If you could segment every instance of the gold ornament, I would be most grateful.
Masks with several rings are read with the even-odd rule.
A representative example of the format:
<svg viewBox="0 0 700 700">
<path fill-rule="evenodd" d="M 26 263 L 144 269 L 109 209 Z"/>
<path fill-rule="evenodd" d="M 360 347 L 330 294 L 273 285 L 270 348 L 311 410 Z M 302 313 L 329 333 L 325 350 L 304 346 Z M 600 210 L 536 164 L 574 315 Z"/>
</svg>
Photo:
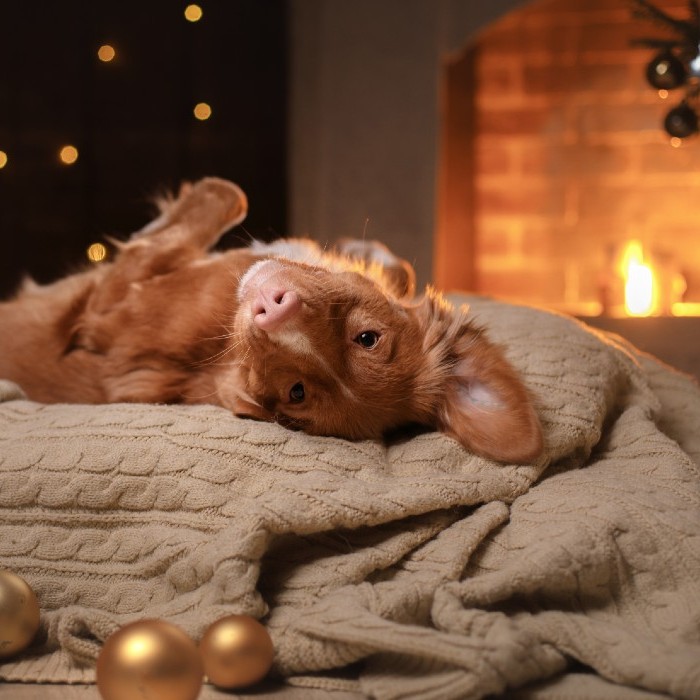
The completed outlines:
<svg viewBox="0 0 700 700">
<path fill-rule="evenodd" d="M 245 615 L 232 615 L 221 619 L 211 625 L 205 633 L 200 643 L 200 650 L 204 664 L 205 674 L 214 685 L 227 689 L 236 688 L 250 685 L 259 681 L 266 675 L 272 665 L 274 650 L 271 639 L 265 627 L 252 617 Z"/>
<path fill-rule="evenodd" d="M 147 619 L 131 623 L 121 628 L 107 639 L 99 655 L 96 668 L 98 688 L 103 700 L 196 700 L 203 681 L 203 666 L 196 644 L 178 627 L 163 620 Z"/>
<path fill-rule="evenodd" d="M 39 606 L 36 595 L 26 581 L 17 575 L 7 570 L 0 570 L 0 659 L 10 657 L 28 646 L 34 637 L 38 629 L 40 619 Z"/>
</svg>

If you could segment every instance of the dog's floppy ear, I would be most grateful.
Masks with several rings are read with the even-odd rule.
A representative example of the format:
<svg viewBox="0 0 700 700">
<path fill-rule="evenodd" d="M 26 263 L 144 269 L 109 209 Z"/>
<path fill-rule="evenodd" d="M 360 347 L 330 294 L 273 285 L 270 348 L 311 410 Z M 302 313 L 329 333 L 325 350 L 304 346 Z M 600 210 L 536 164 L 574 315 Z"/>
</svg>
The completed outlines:
<svg viewBox="0 0 700 700">
<path fill-rule="evenodd" d="M 258 404 L 237 395 L 233 400 L 230 406 L 230 410 L 238 417 L 270 422 L 274 420 L 274 414 Z"/>
<path fill-rule="evenodd" d="M 378 241 L 361 239 L 341 238 L 333 245 L 336 252 L 353 260 L 361 261 L 367 266 L 366 270 L 370 277 L 381 280 L 386 287 L 399 299 L 405 299 L 414 297 L 416 285 L 416 275 L 413 266 L 407 261 L 397 257 L 385 245 Z"/>
<path fill-rule="evenodd" d="M 540 455 L 543 446 L 541 427 L 530 396 L 515 371 L 502 355 L 500 350 L 482 337 L 476 334 L 468 340 L 464 337 L 457 345 L 457 359 L 447 380 L 444 401 L 438 412 L 438 424 L 441 429 L 457 438 L 462 444 L 477 453 L 503 462 L 526 463 L 535 459 Z"/>
<path fill-rule="evenodd" d="M 217 392 L 220 403 L 238 417 L 270 422 L 275 420 L 275 415 L 255 401 L 247 392 L 246 379 L 246 373 L 240 365 L 236 365 L 227 368 L 219 377 L 217 381 Z"/>
<path fill-rule="evenodd" d="M 473 326 L 466 316 L 466 310 L 455 311 L 435 293 L 429 293 L 418 309 L 424 333 L 424 352 L 428 381 L 432 382 L 434 424 L 442 431 L 454 437 L 468 449 L 480 455 L 503 462 L 516 463 L 527 463 L 536 459 L 543 450 L 542 431 L 532 399 L 515 370 L 506 359 L 499 347 L 487 340 L 483 332 Z"/>
</svg>

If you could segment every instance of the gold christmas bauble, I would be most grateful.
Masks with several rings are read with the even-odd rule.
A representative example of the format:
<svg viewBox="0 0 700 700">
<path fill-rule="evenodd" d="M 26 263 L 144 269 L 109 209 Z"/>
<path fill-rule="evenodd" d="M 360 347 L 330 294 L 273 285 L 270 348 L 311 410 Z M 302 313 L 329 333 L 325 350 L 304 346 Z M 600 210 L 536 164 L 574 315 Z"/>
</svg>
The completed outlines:
<svg viewBox="0 0 700 700">
<path fill-rule="evenodd" d="M 38 600 L 35 594 L 27 582 L 19 576 L 7 570 L 0 570 L 0 659 L 8 658 L 27 647 L 35 636 L 39 626 L 40 617 Z"/>
<path fill-rule="evenodd" d="M 196 700 L 203 681 L 203 666 L 196 644 L 178 627 L 163 620 L 147 619 L 131 623 L 121 628 L 107 639 L 97 660 L 97 685 L 103 700 Z"/>
<path fill-rule="evenodd" d="M 200 643 L 200 650 L 204 664 L 205 673 L 211 683 L 222 688 L 230 689 L 248 686 L 261 680 L 268 672 L 272 664 L 274 653 L 272 641 L 265 627 L 252 617 L 245 615 L 231 615 L 217 621 L 208 628 Z"/>
</svg>

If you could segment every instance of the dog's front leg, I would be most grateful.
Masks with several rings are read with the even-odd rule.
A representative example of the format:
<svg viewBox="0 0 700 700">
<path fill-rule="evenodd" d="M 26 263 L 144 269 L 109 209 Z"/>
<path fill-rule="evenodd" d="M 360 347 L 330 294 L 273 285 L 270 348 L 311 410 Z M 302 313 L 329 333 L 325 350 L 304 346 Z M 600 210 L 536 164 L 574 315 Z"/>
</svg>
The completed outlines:
<svg viewBox="0 0 700 700">
<path fill-rule="evenodd" d="M 125 243 L 115 243 L 118 249 L 116 259 L 96 290 L 89 304 L 89 310 L 96 313 L 105 313 L 124 298 L 130 286 L 184 267 L 203 256 L 217 241 L 224 232 L 244 219 L 247 212 L 247 197 L 236 184 L 217 178 L 205 178 L 195 183 L 183 185 L 177 199 L 160 201 L 160 216 L 135 234 Z"/>
</svg>

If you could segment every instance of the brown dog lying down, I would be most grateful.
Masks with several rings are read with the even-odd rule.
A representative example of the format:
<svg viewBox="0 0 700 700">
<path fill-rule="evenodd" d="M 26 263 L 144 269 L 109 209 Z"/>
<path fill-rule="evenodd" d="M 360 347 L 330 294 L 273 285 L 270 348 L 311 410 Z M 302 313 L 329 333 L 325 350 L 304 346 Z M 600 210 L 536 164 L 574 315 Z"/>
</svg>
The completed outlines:
<svg viewBox="0 0 700 700">
<path fill-rule="evenodd" d="M 535 459 L 542 450 L 541 429 L 532 401 L 513 368 L 466 316 L 466 310 L 455 310 L 434 291 L 413 302 L 414 272 L 380 244 L 346 241 L 331 255 L 307 240 L 284 240 L 221 253 L 207 253 L 223 232 L 244 219 L 248 201 L 237 185 L 210 177 L 182 190 L 176 200 L 161 202 L 161 216 L 120 246 L 115 260 L 43 287 L 28 282 L 14 299 L 0 304 L 0 377 L 17 381 L 31 399 L 42 402 L 152 402 L 221 404 L 237 415 L 278 422 L 314 434 L 356 439 L 377 438 L 405 424 L 419 424 L 445 431 L 477 454 L 503 461 L 526 462 Z"/>
</svg>

